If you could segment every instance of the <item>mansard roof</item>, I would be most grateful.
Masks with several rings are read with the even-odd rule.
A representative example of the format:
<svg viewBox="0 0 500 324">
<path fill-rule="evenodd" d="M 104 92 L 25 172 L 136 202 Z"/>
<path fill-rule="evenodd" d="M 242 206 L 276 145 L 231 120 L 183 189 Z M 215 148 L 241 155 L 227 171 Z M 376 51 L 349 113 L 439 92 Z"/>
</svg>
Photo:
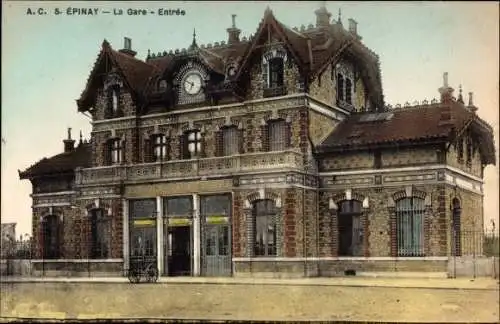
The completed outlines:
<svg viewBox="0 0 500 324">
<path fill-rule="evenodd" d="M 318 153 L 326 153 L 339 151 L 363 149 L 385 145 L 402 145 L 412 143 L 419 143 L 431 141 L 440 141 L 450 143 L 463 133 L 465 129 L 470 128 L 478 137 L 481 142 L 480 151 L 485 164 L 496 164 L 495 150 L 493 136 L 493 129 L 484 121 L 458 101 L 452 100 L 451 102 L 420 105 L 394 109 L 378 113 L 363 113 L 353 114 L 338 125 L 316 149 Z"/>
<path fill-rule="evenodd" d="M 313 27 L 299 31 L 288 27 L 277 20 L 271 10 L 267 8 L 254 36 L 248 39 L 244 38 L 238 42 L 227 43 L 223 42 L 212 45 L 203 46 L 196 48 L 196 56 L 213 71 L 220 74 L 224 74 L 228 64 L 232 62 L 237 63 L 238 69 L 236 81 L 241 80 L 240 76 L 246 75 L 252 57 L 261 51 L 268 35 L 267 31 L 272 32 L 281 42 L 294 58 L 304 79 L 310 81 L 319 74 L 330 64 L 334 64 L 344 56 L 348 56 L 361 66 L 362 74 L 370 98 L 377 107 L 383 107 L 383 101 L 379 61 L 379 57 L 361 43 L 359 36 L 353 34 L 337 23 L 332 23 L 327 26 Z M 136 99 L 147 99 L 159 77 L 163 76 L 174 69 L 186 56 L 186 51 L 172 51 L 149 55 L 146 60 L 142 61 L 128 54 L 113 50 L 108 42 L 104 41 L 100 52 L 88 79 L 85 89 L 77 101 L 79 111 L 85 111 L 94 105 L 96 90 L 102 82 L 100 74 L 108 71 L 112 65 L 121 72 L 127 85 Z"/>
<path fill-rule="evenodd" d="M 19 175 L 20 179 L 29 179 L 40 176 L 60 175 L 62 173 L 71 173 L 78 167 L 91 167 L 91 144 L 87 142 L 85 143 L 81 143 L 72 151 L 58 154 L 49 158 L 44 158 L 28 168 L 24 171 L 19 171 Z"/>
</svg>

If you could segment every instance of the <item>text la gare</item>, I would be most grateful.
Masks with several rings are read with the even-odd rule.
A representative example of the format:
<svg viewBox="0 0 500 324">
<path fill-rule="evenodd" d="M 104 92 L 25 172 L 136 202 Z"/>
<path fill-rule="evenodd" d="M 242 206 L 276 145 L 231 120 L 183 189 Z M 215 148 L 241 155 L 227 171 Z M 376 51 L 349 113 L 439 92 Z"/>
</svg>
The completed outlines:
<svg viewBox="0 0 500 324">
<path fill-rule="evenodd" d="M 143 9 L 134 9 L 130 8 L 126 10 L 126 14 L 129 15 L 147 15 L 147 10 Z M 117 8 L 113 9 L 113 14 L 116 15 L 124 15 L 125 13 L 123 9 L 115 9 Z"/>
</svg>

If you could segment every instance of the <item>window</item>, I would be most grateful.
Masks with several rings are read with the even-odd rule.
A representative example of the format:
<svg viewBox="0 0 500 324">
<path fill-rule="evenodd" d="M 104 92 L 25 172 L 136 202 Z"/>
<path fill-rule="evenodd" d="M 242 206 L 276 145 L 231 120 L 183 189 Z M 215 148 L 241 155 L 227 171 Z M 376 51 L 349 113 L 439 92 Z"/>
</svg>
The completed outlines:
<svg viewBox="0 0 500 324">
<path fill-rule="evenodd" d="M 470 167 L 472 163 L 472 157 L 473 153 L 472 142 L 470 139 L 470 137 L 467 137 L 466 142 L 466 165 Z"/>
<path fill-rule="evenodd" d="M 337 100 L 340 101 L 344 101 L 344 79 L 342 75 L 343 74 L 337 74 Z"/>
<path fill-rule="evenodd" d="M 168 159 L 168 143 L 167 138 L 166 136 L 162 134 L 157 134 L 159 135 L 153 135 L 151 139 L 152 141 L 152 150 L 153 154 L 152 157 L 154 162 L 159 161 L 163 161 Z"/>
<path fill-rule="evenodd" d="M 346 200 L 339 203 L 338 218 L 338 223 L 339 243 L 338 254 L 341 256 L 361 256 L 363 253 L 363 237 L 364 233 L 361 220 L 362 216 L 362 202 L 355 200 Z"/>
<path fill-rule="evenodd" d="M 235 126 L 231 126 L 233 127 L 226 127 L 222 130 L 223 142 L 223 155 L 226 156 L 234 155 L 239 153 L 239 141 L 240 141 L 238 128 Z"/>
<path fill-rule="evenodd" d="M 269 61 L 269 87 L 272 88 L 282 87 L 283 85 L 284 77 L 283 79 L 284 66 L 283 59 L 278 57 L 279 58 L 274 58 Z"/>
<path fill-rule="evenodd" d="M 109 257 L 110 253 L 110 249 L 109 245 L 111 232 L 109 226 L 109 219 L 110 218 L 106 217 L 104 209 L 94 209 L 90 211 L 91 223 L 91 258 L 96 259 L 104 259 Z"/>
<path fill-rule="evenodd" d="M 118 139 L 113 139 L 109 140 L 108 144 L 109 148 L 109 164 L 119 164 L 123 162 L 123 154 L 122 143 L 121 139 L 116 138 Z"/>
<path fill-rule="evenodd" d="M 194 131 L 190 131 L 185 134 L 186 142 L 184 152 L 184 158 L 194 158 L 200 155 L 202 150 L 202 141 L 201 132 L 198 130 L 192 130 Z"/>
<path fill-rule="evenodd" d="M 166 80 L 162 80 L 159 82 L 158 89 L 160 92 L 164 92 L 167 88 L 167 82 Z"/>
<path fill-rule="evenodd" d="M 172 216 L 178 216 L 191 217 L 193 210 L 192 196 L 182 196 L 180 197 L 173 197 L 165 198 L 164 208 L 166 208 L 166 211 L 164 210 L 165 215 Z"/>
<path fill-rule="evenodd" d="M 452 218 L 453 226 L 453 256 L 461 256 L 461 207 L 459 199 L 455 198 L 454 198 L 452 202 L 452 210 L 453 216 L 452 214 L 453 220 Z"/>
<path fill-rule="evenodd" d="M 254 256 L 276 256 L 276 246 L 277 241 L 275 217 L 275 206 L 274 201 L 267 199 L 265 200 L 259 200 L 254 203 L 253 208 L 253 218 L 254 220 L 253 227 L 255 235 L 254 242 Z"/>
<path fill-rule="evenodd" d="M 463 148 L 463 140 L 464 139 L 460 138 L 457 143 L 457 148 L 458 160 L 459 162 L 463 162 L 463 153 L 464 155 Z"/>
<path fill-rule="evenodd" d="M 120 97 L 120 91 L 119 86 L 114 86 L 110 87 L 107 91 L 108 95 L 108 106 L 106 112 L 106 117 L 108 118 L 117 117 L 121 116 Z"/>
<path fill-rule="evenodd" d="M 348 104 L 352 104 L 352 81 L 348 78 L 346 78 L 345 81 L 345 88 L 346 96 L 345 94 L 346 101 Z"/>
<path fill-rule="evenodd" d="M 286 130 L 287 126 L 285 120 L 275 120 L 269 122 L 269 149 L 272 151 L 280 151 L 286 149 L 287 137 Z"/>
<path fill-rule="evenodd" d="M 61 250 L 60 222 L 59 217 L 55 215 L 49 215 L 44 217 L 42 222 L 42 237 L 43 247 L 42 255 L 44 259 L 57 259 L 61 258 Z"/>
<path fill-rule="evenodd" d="M 400 199 L 396 203 L 396 217 L 397 239 L 397 246 L 398 256 L 424 256 L 424 233 L 423 229 L 425 208 L 424 207 L 424 199 L 413 197 Z"/>
</svg>

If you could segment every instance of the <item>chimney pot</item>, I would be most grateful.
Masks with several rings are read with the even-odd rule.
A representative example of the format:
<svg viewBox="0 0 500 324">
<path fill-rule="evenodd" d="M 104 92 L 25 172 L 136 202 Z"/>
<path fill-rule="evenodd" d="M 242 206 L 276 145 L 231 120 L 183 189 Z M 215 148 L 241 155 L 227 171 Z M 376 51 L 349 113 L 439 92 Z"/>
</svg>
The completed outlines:
<svg viewBox="0 0 500 324">
<path fill-rule="evenodd" d="M 241 30 L 236 27 L 236 23 L 235 21 L 236 15 L 234 14 L 231 15 L 232 19 L 232 26 L 229 28 L 227 28 L 228 38 L 228 44 L 238 43 L 240 42 L 240 38 L 239 38 L 241 31 Z"/>
<path fill-rule="evenodd" d="M 133 57 L 138 53 L 134 51 L 132 49 L 132 42 L 131 38 L 127 37 L 124 37 L 124 48 L 118 51 L 120 52 L 129 55 Z"/>
<path fill-rule="evenodd" d="M 349 24 L 349 32 L 355 35 L 357 35 L 357 22 L 353 19 L 351 18 L 348 20 Z"/>
</svg>

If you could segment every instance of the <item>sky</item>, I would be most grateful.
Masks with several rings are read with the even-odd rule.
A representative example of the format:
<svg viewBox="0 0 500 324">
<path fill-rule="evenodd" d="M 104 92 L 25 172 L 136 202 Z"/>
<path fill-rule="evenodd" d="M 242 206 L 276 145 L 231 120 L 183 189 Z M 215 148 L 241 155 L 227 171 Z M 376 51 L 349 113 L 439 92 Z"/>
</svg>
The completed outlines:
<svg viewBox="0 0 500 324">
<path fill-rule="evenodd" d="M 189 47 L 195 28 L 198 45 L 227 41 L 227 29 L 231 24 L 231 14 L 236 14 L 236 26 L 242 30 L 241 37 L 254 35 L 268 5 L 279 21 L 290 27 L 315 24 L 315 11 L 323 2 L 318 1 L 302 2 L 230 2 L 138 2 L 2 1 L 2 98 L 1 133 L 2 137 L 1 166 L 1 222 L 17 222 L 17 233 L 31 233 L 31 183 L 27 180 L 19 181 L 18 170 L 23 170 L 44 157 L 49 157 L 62 152 L 68 126 L 73 129 L 73 138 L 77 138 L 81 129 L 86 140 L 90 137 L 91 126 L 89 118 L 77 112 L 76 100 L 83 90 L 104 39 L 108 40 L 115 49 L 123 48 L 123 37 L 130 37 L 138 58 L 145 59 L 148 49 L 155 53 Z M 478 115 L 494 127 L 496 152 L 498 157 L 499 109 L 499 12 L 497 2 L 356 2 L 326 1 L 326 7 L 336 18 L 340 8 L 343 24 L 347 27 L 347 19 L 352 18 L 358 22 L 358 32 L 367 46 L 379 55 L 381 63 L 382 83 L 386 102 L 392 104 L 428 100 L 439 97 L 438 88 L 442 85 L 444 72 L 449 72 L 449 83 L 458 95 L 459 84 L 463 86 L 464 94 L 474 91 L 474 104 L 479 107 Z M 494 218 L 498 228 L 499 166 L 488 166 L 485 170 L 484 200 L 486 224 Z M 98 15 L 67 15 L 68 8 L 90 8 L 99 8 Z M 159 8 L 184 10 L 185 14 L 178 16 L 159 16 Z M 146 16 L 127 15 L 128 8 L 148 10 Z M 27 15 L 28 7 L 33 11 L 43 8 L 43 15 Z M 124 15 L 114 15 L 113 11 L 122 9 Z M 56 8 L 63 14 L 55 15 Z M 111 11 L 108 15 L 101 11 Z"/>
</svg>

